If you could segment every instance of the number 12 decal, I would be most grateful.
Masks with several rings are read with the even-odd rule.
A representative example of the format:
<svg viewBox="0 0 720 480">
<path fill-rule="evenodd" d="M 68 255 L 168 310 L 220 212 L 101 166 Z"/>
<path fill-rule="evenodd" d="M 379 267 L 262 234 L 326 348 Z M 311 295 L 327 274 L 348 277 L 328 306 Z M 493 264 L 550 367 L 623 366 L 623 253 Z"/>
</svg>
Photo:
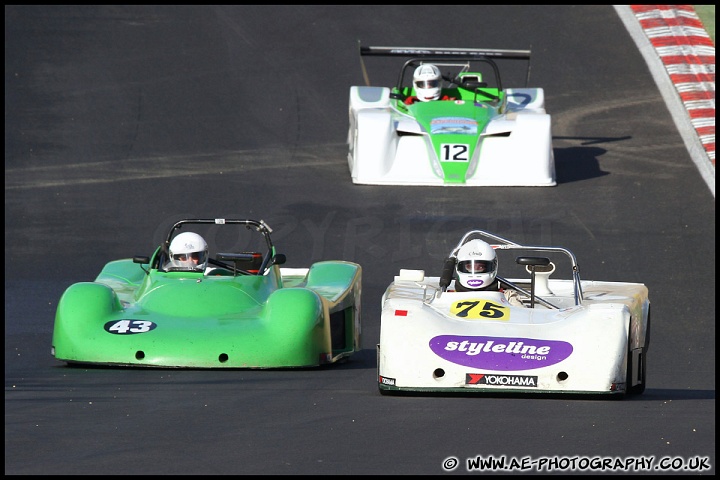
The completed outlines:
<svg viewBox="0 0 720 480">
<path fill-rule="evenodd" d="M 448 161 L 469 162 L 469 146 L 465 144 L 441 144 L 441 161 Z"/>
</svg>

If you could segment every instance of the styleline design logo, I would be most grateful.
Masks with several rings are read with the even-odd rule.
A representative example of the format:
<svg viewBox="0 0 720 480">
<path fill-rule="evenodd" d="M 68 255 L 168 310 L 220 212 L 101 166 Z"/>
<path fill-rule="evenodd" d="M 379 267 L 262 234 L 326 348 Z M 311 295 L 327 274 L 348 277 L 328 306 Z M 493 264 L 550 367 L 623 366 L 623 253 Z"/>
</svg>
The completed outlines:
<svg viewBox="0 0 720 480">
<path fill-rule="evenodd" d="M 541 368 L 556 364 L 568 358 L 573 352 L 572 345 L 563 341 L 528 339 L 530 338 L 516 338 L 473 336 L 440 335 L 431 339 L 429 345 L 432 351 L 440 357 L 453 363 L 473 368 L 500 371 L 529 370 Z"/>
</svg>

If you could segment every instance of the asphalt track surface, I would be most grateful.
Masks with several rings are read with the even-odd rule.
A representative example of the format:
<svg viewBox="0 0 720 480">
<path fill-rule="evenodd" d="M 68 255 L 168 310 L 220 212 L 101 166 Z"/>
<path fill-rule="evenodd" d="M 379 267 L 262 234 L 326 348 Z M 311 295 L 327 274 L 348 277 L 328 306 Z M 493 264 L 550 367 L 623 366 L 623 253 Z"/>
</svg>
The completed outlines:
<svg viewBox="0 0 720 480">
<path fill-rule="evenodd" d="M 643 458 L 705 460 L 712 468 L 685 473 L 715 473 L 715 200 L 693 163 L 645 62 L 612 6 L 347 7 L 197 6 L 5 7 L 5 474 L 442 474 L 445 458 L 456 457 L 460 463 L 451 473 L 468 473 L 466 458 Z M 378 394 L 375 374 L 381 294 L 401 267 L 439 272 L 443 258 L 466 230 L 489 229 L 515 241 L 566 246 L 577 255 L 583 279 L 647 283 L 653 307 L 653 326 L 646 393 L 621 401 L 557 398 L 389 397 Z M 56 301 L 71 283 L 92 280 L 107 261 L 151 252 L 170 223 L 187 216 L 262 218 L 276 230 L 275 240 L 294 268 L 325 259 L 352 260 L 363 265 L 363 351 L 346 364 L 304 371 L 223 371 L 68 368 L 49 355 Z M 348 86 L 362 84 L 357 39 L 368 45 L 384 45 L 532 49 L 531 85 L 545 88 L 547 111 L 552 114 L 558 186 L 549 188 L 448 188 L 359 186 L 351 184 L 346 159 Z M 397 65 L 386 58 L 368 65 L 373 85 L 393 84 Z M 523 76 L 510 67 L 505 85 L 523 84 Z M 631 470 L 625 473 L 667 473 L 659 469 Z"/>
</svg>

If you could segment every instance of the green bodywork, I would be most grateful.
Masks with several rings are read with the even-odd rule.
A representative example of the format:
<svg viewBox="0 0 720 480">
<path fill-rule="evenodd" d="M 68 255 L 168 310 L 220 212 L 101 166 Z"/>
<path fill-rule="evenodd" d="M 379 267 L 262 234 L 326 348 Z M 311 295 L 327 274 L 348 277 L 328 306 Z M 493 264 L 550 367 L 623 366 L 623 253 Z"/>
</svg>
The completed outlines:
<svg viewBox="0 0 720 480">
<path fill-rule="evenodd" d="M 310 367 L 334 362 L 350 355 L 360 348 L 360 320 L 361 268 L 357 264 L 341 261 L 316 262 L 308 269 L 289 269 L 285 276 L 279 266 L 273 265 L 262 275 L 237 274 L 221 269 L 210 275 L 199 272 L 166 272 L 124 259 L 108 263 L 93 282 L 76 283 L 65 291 L 58 304 L 52 342 L 55 358 L 70 363 L 130 366 L 207 368 L 261 368 Z"/>
<path fill-rule="evenodd" d="M 400 112 L 412 116 L 428 134 L 437 159 L 445 159 L 446 161 L 439 161 L 445 182 L 463 184 L 476 166 L 476 149 L 483 145 L 479 140 L 489 122 L 498 116 L 505 106 L 505 92 L 494 88 L 483 88 L 469 89 L 461 88 L 443 89 L 442 94 L 458 101 L 444 101 L 416 102 L 407 106 L 402 99 L 416 95 L 411 87 L 393 88 L 394 107 Z M 447 161 L 454 155 L 462 155 L 466 161 Z M 449 128 L 442 128 L 442 121 L 447 124 Z"/>
</svg>

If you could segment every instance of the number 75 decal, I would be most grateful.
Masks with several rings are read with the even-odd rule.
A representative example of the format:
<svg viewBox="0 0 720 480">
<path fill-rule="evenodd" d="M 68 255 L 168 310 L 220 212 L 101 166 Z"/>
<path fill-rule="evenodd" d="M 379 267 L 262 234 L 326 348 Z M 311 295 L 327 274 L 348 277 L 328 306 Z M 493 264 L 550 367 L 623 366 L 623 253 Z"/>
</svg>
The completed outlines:
<svg viewBox="0 0 720 480">
<path fill-rule="evenodd" d="M 483 300 L 465 300 L 456 302 L 451 305 L 451 313 L 457 317 L 467 319 L 486 319 L 506 321 L 510 318 L 510 311 L 508 307 L 491 301 Z"/>
<path fill-rule="evenodd" d="M 440 144 L 440 161 L 448 161 L 469 162 L 469 146 L 466 144 Z"/>
</svg>

